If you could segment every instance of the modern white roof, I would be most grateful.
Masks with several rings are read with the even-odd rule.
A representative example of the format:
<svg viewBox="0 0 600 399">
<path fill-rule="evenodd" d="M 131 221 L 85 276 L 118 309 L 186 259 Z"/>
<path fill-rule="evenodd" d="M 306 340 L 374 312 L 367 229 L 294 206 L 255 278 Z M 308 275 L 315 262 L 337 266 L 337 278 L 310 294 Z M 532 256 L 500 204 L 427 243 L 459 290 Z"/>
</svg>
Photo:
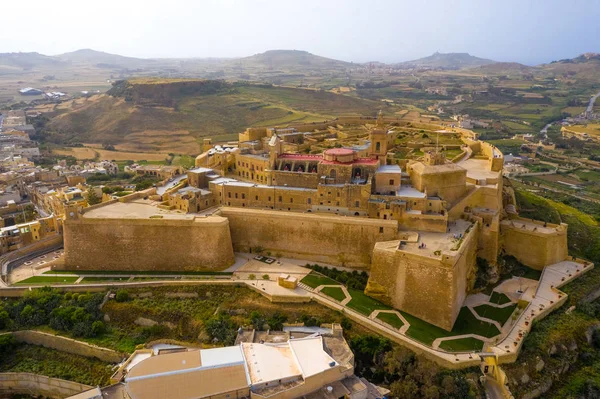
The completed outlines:
<svg viewBox="0 0 600 399">
<path fill-rule="evenodd" d="M 248 366 L 248 372 L 252 384 L 258 384 L 293 377 L 298 377 L 302 374 L 295 360 L 292 352 L 288 343 L 275 345 L 271 344 L 241 343 Z"/>
<path fill-rule="evenodd" d="M 315 337 L 311 337 L 289 340 L 288 342 L 300 367 L 304 379 L 313 375 L 318 374 L 339 364 L 334 359 L 327 354 L 323 348 L 322 336 L 317 336 Z"/>
<path fill-rule="evenodd" d="M 232 346 L 230 347 L 226 347 L 200 350 L 201 363 L 203 367 L 218 367 L 223 366 L 243 363 L 244 359 L 241 348 L 238 346 Z"/>
</svg>

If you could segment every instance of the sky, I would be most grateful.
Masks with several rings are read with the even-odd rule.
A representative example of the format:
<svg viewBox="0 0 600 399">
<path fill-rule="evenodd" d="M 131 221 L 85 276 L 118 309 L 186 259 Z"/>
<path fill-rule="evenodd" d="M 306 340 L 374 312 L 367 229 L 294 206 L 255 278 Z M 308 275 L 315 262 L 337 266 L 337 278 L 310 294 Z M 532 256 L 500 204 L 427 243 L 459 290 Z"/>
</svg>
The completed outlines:
<svg viewBox="0 0 600 399">
<path fill-rule="evenodd" d="M 53 55 L 85 48 L 134 57 L 243 57 L 275 49 L 303 50 L 326 57 L 355 62 L 379 61 L 388 63 L 411 60 L 439 52 L 462 52 L 499 61 L 512 61 L 532 65 L 575 56 L 585 52 L 600 52 L 600 0 L 297 0 L 30 0 L 26 1 L 4 0 L 1 9 L 0 52 L 36 52 Z"/>
</svg>

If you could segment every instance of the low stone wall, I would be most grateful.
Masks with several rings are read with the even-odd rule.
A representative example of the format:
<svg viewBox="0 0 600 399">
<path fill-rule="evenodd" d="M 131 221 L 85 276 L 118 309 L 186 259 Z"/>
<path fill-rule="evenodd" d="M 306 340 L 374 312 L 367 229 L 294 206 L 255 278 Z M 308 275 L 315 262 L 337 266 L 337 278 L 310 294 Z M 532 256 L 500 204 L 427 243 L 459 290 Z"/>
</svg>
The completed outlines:
<svg viewBox="0 0 600 399">
<path fill-rule="evenodd" d="M 58 399 L 68 397 L 93 388 L 93 387 L 75 382 L 29 373 L 10 373 L 0 373 L 0 395 L 8 395 L 19 394 L 49 397 Z"/>
<path fill-rule="evenodd" d="M 127 355 L 109 349 L 100 347 L 66 337 L 58 336 L 38 331 L 27 330 L 6 333 L 13 335 L 18 342 L 23 342 L 28 344 L 41 346 L 72 354 L 88 357 L 93 357 L 109 363 L 117 363 L 123 360 Z"/>
</svg>

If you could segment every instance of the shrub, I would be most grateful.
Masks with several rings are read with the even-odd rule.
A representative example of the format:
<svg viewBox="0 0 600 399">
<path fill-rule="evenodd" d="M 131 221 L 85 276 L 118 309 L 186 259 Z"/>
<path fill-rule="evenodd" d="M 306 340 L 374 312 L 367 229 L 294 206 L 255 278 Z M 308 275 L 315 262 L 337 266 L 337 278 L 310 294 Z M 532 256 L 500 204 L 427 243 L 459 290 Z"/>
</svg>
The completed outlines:
<svg viewBox="0 0 600 399">
<path fill-rule="evenodd" d="M 127 291 L 123 289 L 121 289 L 117 291 L 116 296 L 115 298 L 117 302 L 125 302 L 129 300 L 129 295 Z"/>
<path fill-rule="evenodd" d="M 264 274 L 262 277 L 263 280 L 269 280 L 270 278 L 271 277 L 267 274 Z"/>
</svg>

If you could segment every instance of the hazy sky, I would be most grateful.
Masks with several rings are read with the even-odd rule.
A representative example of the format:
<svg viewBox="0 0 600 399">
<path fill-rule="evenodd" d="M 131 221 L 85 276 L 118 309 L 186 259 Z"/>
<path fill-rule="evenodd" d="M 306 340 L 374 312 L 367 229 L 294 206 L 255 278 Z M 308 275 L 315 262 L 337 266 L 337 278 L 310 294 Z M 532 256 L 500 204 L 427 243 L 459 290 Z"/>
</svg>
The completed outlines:
<svg viewBox="0 0 600 399">
<path fill-rule="evenodd" d="M 0 52 L 34 51 L 51 55 L 85 48 L 138 57 L 233 57 L 246 56 L 272 49 L 295 49 L 342 60 L 360 62 L 371 61 L 396 62 L 419 58 L 435 52 L 463 52 L 500 61 L 515 61 L 528 64 L 534 64 L 576 56 L 584 52 L 600 52 L 600 0 L 291 0 L 30 0 L 24 1 L 2 0 L 0 30 Z"/>
</svg>

